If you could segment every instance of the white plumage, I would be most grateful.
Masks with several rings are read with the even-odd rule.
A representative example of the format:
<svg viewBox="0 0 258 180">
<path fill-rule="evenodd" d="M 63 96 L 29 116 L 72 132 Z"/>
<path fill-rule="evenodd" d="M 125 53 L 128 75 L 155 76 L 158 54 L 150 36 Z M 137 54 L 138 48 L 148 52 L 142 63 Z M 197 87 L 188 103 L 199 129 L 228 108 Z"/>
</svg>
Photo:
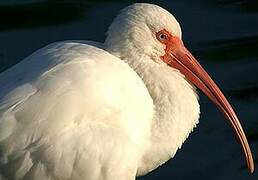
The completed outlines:
<svg viewBox="0 0 258 180">
<path fill-rule="evenodd" d="M 0 83 L 4 85 L 2 91 L 10 92 L 1 98 L 1 118 L 0 125 L 3 166 L 2 173 L 13 175 L 18 179 L 25 175 L 25 179 L 33 179 L 32 176 L 39 177 L 50 175 L 59 179 L 83 179 L 90 176 L 97 178 L 99 170 L 108 171 L 109 164 L 110 152 L 112 156 L 112 163 L 122 169 L 120 164 L 124 157 L 126 162 L 132 157 L 138 144 L 142 144 L 143 137 L 148 135 L 153 108 L 152 101 L 143 83 L 134 71 L 122 61 L 101 49 L 83 43 L 69 42 L 52 44 L 38 51 L 11 69 L 2 74 Z M 120 154 L 124 148 L 131 154 Z M 146 110 L 141 112 L 142 106 Z M 90 169 L 84 169 L 84 165 Z"/>
<path fill-rule="evenodd" d="M 135 176 L 145 174 L 171 158 L 182 144 L 198 121 L 199 115 L 199 108 L 198 99 L 193 86 L 188 83 L 183 75 L 176 69 L 167 66 L 159 57 L 165 54 L 164 47 L 153 35 L 155 31 L 165 28 L 181 39 L 181 29 L 173 16 L 165 10 L 155 5 L 145 4 L 135 4 L 123 10 L 119 16 L 115 19 L 108 32 L 108 36 L 104 44 L 87 41 L 69 41 L 54 43 L 37 51 L 13 67 L 0 74 L 0 179 L 43 180 L 134 180 Z"/>
</svg>

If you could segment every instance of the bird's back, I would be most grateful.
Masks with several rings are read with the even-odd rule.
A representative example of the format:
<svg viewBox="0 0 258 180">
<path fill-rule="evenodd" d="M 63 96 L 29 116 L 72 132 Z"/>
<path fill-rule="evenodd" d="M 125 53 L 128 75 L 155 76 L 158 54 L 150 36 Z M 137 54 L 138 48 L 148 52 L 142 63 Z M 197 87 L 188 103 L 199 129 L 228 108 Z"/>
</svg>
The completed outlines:
<svg viewBox="0 0 258 180">
<path fill-rule="evenodd" d="M 107 180 L 122 177 L 134 178 L 137 168 L 138 160 L 144 150 L 144 144 L 149 135 L 153 111 L 152 100 L 145 86 L 139 77 L 127 64 L 100 48 L 92 46 L 92 42 L 65 42 L 55 43 L 39 50 L 15 66 L 0 74 L 0 167 L 0 179 L 23 179 L 29 180 L 48 179 L 55 180 L 59 179 L 86 180 L 100 179 Z"/>
</svg>

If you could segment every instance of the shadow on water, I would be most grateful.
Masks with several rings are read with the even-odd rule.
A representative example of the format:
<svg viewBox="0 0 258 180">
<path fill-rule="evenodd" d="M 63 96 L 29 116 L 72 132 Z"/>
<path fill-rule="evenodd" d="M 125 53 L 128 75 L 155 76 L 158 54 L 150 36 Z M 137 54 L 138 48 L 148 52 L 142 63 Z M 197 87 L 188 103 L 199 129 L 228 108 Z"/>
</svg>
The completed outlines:
<svg viewBox="0 0 258 180">
<path fill-rule="evenodd" d="M 228 8 L 235 11 L 252 12 L 258 12 L 258 1 L 256 0 L 210 0 L 210 2 L 214 5 L 218 5 L 216 6 Z"/>
<path fill-rule="evenodd" d="M 0 18 L 1 22 L 0 27 L 0 31 L 21 28 L 36 27 L 50 25 L 54 25 L 78 21 L 85 18 L 85 12 L 92 6 L 100 3 L 104 3 L 108 1 L 102 0 L 44 0 L 46 1 L 41 1 L 29 3 L 6 4 L 0 5 Z M 147 1 L 136 0 L 132 2 L 150 2 L 154 3 L 156 1 L 151 0 Z M 127 0 L 112 0 L 108 2 L 114 2 L 118 1 L 130 2 Z"/>
<path fill-rule="evenodd" d="M 210 42 L 199 45 L 199 47 L 206 47 L 195 50 L 195 53 L 198 57 L 213 61 L 231 61 L 240 60 L 238 59 L 246 60 L 254 58 L 258 61 L 258 36 L 254 36 L 250 37 L 243 37 L 235 39 L 225 40 L 210 41 Z"/>
<path fill-rule="evenodd" d="M 257 101 L 258 97 L 258 85 L 250 87 L 245 87 L 233 90 L 228 91 L 227 94 L 234 97 L 235 98 L 239 99 L 237 100 L 250 101 Z"/>
<path fill-rule="evenodd" d="M 44 26 L 54 24 L 61 24 L 66 22 L 75 21 L 84 18 L 85 10 L 92 4 L 87 1 L 83 1 L 79 2 L 75 1 L 56 1 L 50 0 L 45 2 L 36 2 L 28 4 L 1 5 L 0 6 L 0 16 L 1 18 L 0 31 L 3 30 L 15 29 L 19 28 L 30 27 Z"/>
</svg>

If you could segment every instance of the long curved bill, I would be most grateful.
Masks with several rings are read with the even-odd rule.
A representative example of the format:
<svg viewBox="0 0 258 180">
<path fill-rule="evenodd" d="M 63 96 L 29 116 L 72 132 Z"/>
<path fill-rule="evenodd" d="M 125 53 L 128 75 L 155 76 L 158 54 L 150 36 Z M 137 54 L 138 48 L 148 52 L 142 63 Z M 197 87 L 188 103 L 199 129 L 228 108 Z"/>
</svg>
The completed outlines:
<svg viewBox="0 0 258 180">
<path fill-rule="evenodd" d="M 173 37 L 170 43 L 172 44 L 166 48 L 167 54 L 164 60 L 168 65 L 177 69 L 192 83 L 200 89 L 202 90 L 205 95 L 207 95 L 210 100 L 215 103 L 229 121 L 230 122 L 238 137 L 242 146 L 246 159 L 248 167 L 252 174 L 254 170 L 254 164 L 252 154 L 246 137 L 239 120 L 233 109 L 221 91 L 205 70 L 202 67 L 198 62 L 184 46 L 182 40 L 176 37 Z"/>
</svg>

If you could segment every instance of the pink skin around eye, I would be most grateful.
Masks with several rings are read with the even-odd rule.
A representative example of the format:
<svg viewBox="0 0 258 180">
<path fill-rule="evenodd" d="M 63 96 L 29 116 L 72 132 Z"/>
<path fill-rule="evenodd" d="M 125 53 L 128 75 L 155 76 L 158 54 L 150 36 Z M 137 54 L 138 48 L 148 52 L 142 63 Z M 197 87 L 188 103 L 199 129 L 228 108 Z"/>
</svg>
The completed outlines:
<svg viewBox="0 0 258 180">
<path fill-rule="evenodd" d="M 165 45 L 165 49 L 164 49 L 166 53 L 164 56 L 161 56 L 161 60 L 167 64 L 170 64 L 171 59 L 171 55 L 170 55 L 172 51 L 174 51 L 179 47 L 183 45 L 181 40 L 178 38 L 170 34 L 167 30 L 164 29 L 156 33 L 156 37 L 161 43 Z M 163 34 L 166 36 L 166 39 L 160 39 L 160 35 Z"/>
</svg>

